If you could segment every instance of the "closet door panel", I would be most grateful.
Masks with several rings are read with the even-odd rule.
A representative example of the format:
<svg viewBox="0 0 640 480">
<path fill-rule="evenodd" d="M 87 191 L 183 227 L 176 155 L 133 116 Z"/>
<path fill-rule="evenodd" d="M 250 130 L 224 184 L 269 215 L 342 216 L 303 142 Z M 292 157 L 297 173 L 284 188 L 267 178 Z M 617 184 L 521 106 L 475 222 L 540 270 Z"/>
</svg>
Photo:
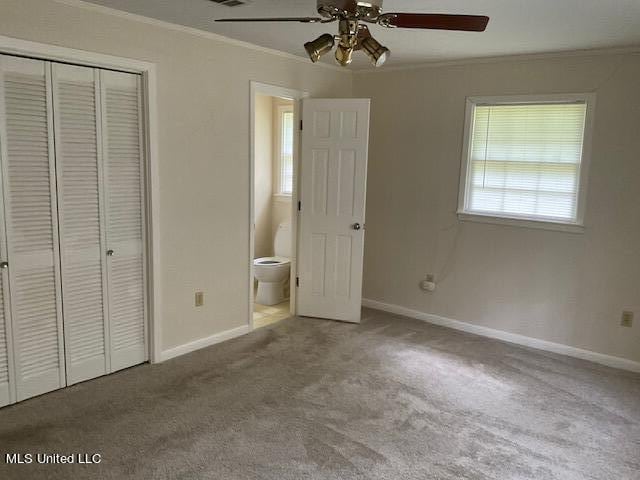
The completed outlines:
<svg viewBox="0 0 640 480">
<path fill-rule="evenodd" d="M 12 344 L 12 329 L 8 285 L 9 277 L 7 268 L 1 268 L 0 273 L 0 407 L 16 401 Z M 2 177 L 2 169 L 0 169 L 0 262 L 6 262 L 8 255 L 6 241 L 4 210 L 4 201 Z M 6 154 L 4 138 L 5 126 L 3 113 L 4 111 L 3 88 L 0 87 L 0 159 L 5 158 Z"/>
<path fill-rule="evenodd" d="M 0 271 L 0 407 L 16 401 L 14 374 L 13 352 L 12 347 L 12 330 L 9 293 L 8 289 L 9 281 L 8 269 L 3 267 Z M 0 262 L 5 262 L 8 257 L 5 227 L 2 176 L 0 168 Z M 0 132 L 5 131 L 2 115 L 0 113 Z M 3 111 L 2 104 L 2 90 L 0 87 L 0 111 Z M 3 144 L 3 137 L 0 135 L 0 152 L 2 152 Z M 4 154 L 0 154 L 0 158 L 4 158 Z"/>
<path fill-rule="evenodd" d="M 3 272 L 0 276 L 0 407 L 6 405 L 15 401 L 15 397 L 13 381 L 13 369 L 12 354 L 10 350 L 11 344 L 9 343 L 10 333 L 10 328 L 9 317 L 7 305 L 5 284 L 7 286 L 7 275 Z"/>
<path fill-rule="evenodd" d="M 6 219 L 12 322 L 12 341 L 14 353 L 17 401 L 62 387 L 65 383 L 64 356 L 61 312 L 58 238 L 56 210 L 55 167 L 53 147 L 51 86 L 49 65 L 45 62 L 1 55 L 0 116 L 4 119 L 0 136 L 3 140 L 2 152 L 3 186 Z"/>
<path fill-rule="evenodd" d="M 101 217 L 102 206 L 99 186 L 102 181 L 99 141 L 100 134 L 99 95 L 98 71 L 91 68 L 58 64 L 52 64 L 58 201 L 65 345 L 67 383 L 72 384 L 106 374 L 110 370 L 105 298 L 106 281 L 104 237 L 104 227 Z"/>
<path fill-rule="evenodd" d="M 113 371 L 141 363 L 148 360 L 146 316 L 145 265 L 145 230 L 143 184 L 143 148 L 141 130 L 142 116 L 141 112 L 140 79 L 138 75 L 106 71 L 100 71 L 101 83 L 103 126 L 103 155 L 105 188 L 107 247 L 112 254 L 108 258 L 110 332 L 111 338 L 111 365 Z"/>
</svg>

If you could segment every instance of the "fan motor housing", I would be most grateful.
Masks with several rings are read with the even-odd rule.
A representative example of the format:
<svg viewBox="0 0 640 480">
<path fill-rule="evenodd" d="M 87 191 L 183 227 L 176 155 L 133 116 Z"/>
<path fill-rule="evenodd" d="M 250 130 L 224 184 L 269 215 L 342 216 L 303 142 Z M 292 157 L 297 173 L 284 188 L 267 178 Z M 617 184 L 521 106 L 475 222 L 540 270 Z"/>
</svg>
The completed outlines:
<svg viewBox="0 0 640 480">
<path fill-rule="evenodd" d="M 375 19 L 381 14 L 382 8 L 383 0 L 317 0 L 317 11 L 323 16 L 330 18 L 339 15 L 351 16 L 368 19 Z"/>
</svg>

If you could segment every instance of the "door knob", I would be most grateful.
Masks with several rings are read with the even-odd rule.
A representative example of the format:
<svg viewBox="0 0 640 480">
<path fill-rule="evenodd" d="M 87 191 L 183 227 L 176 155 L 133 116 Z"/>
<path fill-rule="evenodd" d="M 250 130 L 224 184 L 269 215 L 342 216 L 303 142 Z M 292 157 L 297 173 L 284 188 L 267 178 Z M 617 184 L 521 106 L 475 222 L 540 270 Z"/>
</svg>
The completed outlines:
<svg viewBox="0 0 640 480">
<path fill-rule="evenodd" d="M 110 257 L 114 255 L 114 250 L 110 249 L 106 251 L 107 255 L 108 256 Z"/>
<path fill-rule="evenodd" d="M 9 263 L 5 261 L 1 262 L 0 263 L 0 268 L 3 269 L 7 269 L 9 265 Z"/>
<path fill-rule="evenodd" d="M 358 223 L 356 223 L 352 225 L 352 229 L 356 230 L 360 230 L 361 229 L 361 225 Z"/>
</svg>

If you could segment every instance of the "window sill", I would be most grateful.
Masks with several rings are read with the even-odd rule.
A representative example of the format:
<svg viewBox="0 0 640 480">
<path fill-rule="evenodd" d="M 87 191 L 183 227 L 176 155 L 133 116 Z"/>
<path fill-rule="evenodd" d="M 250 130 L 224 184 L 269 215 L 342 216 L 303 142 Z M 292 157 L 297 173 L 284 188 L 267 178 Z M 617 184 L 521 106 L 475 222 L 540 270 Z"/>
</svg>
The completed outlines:
<svg viewBox="0 0 640 480">
<path fill-rule="evenodd" d="M 292 200 L 292 194 L 287 194 L 275 193 L 277 194 L 273 194 L 273 197 L 274 201 L 283 202 L 288 202 Z"/>
<path fill-rule="evenodd" d="M 488 215 L 476 213 L 460 212 L 457 213 L 459 220 L 499 225 L 504 225 L 525 228 L 530 228 L 557 231 L 580 234 L 584 233 L 585 227 L 579 224 L 557 222 L 549 221 L 512 218 Z"/>
</svg>

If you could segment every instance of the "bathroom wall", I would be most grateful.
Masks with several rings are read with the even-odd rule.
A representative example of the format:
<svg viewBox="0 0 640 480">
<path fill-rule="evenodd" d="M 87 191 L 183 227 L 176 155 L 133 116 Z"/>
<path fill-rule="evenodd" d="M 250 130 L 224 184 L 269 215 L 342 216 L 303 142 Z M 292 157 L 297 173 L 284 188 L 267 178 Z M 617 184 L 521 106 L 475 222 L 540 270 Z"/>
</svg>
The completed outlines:
<svg viewBox="0 0 640 480">
<path fill-rule="evenodd" d="M 255 214 L 255 237 L 254 258 L 273 256 L 272 213 L 273 181 L 273 138 L 275 129 L 273 127 L 273 97 L 257 94 L 255 102 L 255 174 L 254 178 L 255 188 L 254 192 Z"/>
<path fill-rule="evenodd" d="M 279 225 L 286 222 L 291 222 L 291 196 L 277 194 L 276 189 L 279 172 L 278 146 L 280 131 L 278 123 L 280 121 L 278 109 L 281 105 L 293 107 L 293 102 L 290 100 L 258 94 L 256 98 L 255 113 L 256 117 L 255 138 L 255 221 L 255 239 L 254 258 L 274 255 L 273 248 L 274 239 Z"/>
</svg>

